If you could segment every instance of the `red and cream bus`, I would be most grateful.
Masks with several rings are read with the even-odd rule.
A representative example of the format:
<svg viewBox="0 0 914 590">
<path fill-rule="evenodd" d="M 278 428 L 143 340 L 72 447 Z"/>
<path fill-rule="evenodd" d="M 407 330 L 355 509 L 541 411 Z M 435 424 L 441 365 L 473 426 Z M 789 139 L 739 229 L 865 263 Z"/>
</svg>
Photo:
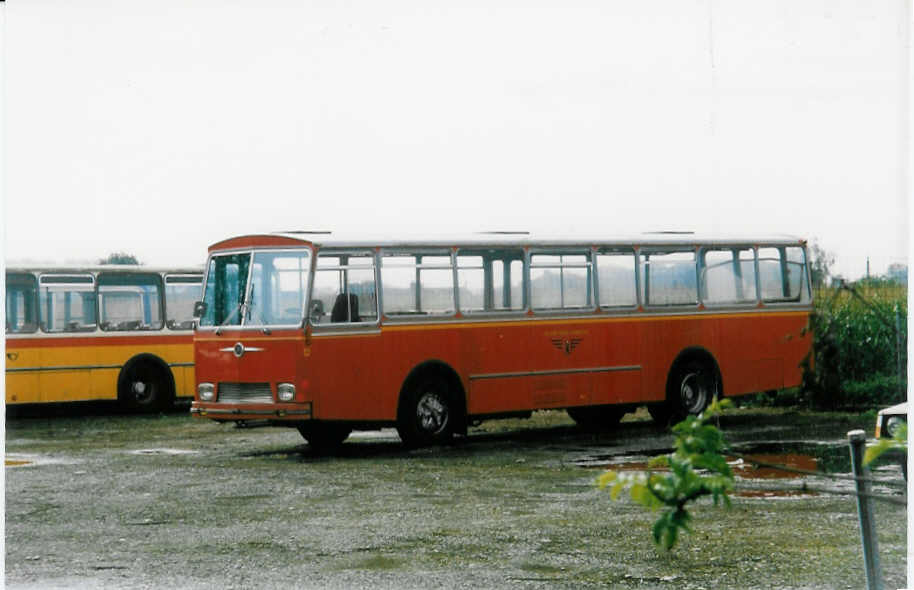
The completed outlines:
<svg viewBox="0 0 914 590">
<path fill-rule="evenodd" d="M 6 405 L 105 400 L 117 400 L 126 408 L 137 411 L 153 411 L 165 408 L 177 397 L 191 396 L 194 389 L 193 362 L 193 306 L 201 295 L 202 273 L 200 269 L 166 269 L 127 265 L 106 265 L 95 267 L 42 268 L 26 267 L 6 269 L 5 279 L 6 383 Z"/>
<path fill-rule="evenodd" d="M 374 240 L 337 238 L 326 231 L 240 236 L 211 245 L 194 344 L 197 390 L 191 414 L 219 421 L 261 419 L 296 426 L 313 447 L 339 443 L 353 430 L 394 425 L 407 445 L 441 443 L 482 419 L 530 414 L 538 409 L 566 409 L 576 422 L 590 427 L 611 425 L 636 406 L 646 404 L 658 422 L 702 411 L 714 395 L 735 396 L 798 385 L 811 344 L 808 322 L 812 309 L 805 241 L 791 237 L 714 238 L 688 234 L 646 234 L 625 238 L 540 239 L 525 234 L 493 233 L 457 239 Z"/>
</svg>

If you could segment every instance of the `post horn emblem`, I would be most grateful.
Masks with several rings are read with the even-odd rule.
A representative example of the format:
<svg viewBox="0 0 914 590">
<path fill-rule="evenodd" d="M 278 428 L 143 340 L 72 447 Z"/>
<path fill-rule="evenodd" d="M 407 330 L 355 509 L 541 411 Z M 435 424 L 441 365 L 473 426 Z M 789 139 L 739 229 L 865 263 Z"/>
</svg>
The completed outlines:
<svg viewBox="0 0 914 590">
<path fill-rule="evenodd" d="M 242 342 L 237 342 L 233 347 L 233 353 L 236 358 L 240 358 L 245 354 L 245 348 Z"/>
<path fill-rule="evenodd" d="M 578 338 L 573 338 L 564 340 L 560 338 L 552 339 L 551 340 L 552 345 L 560 351 L 564 351 L 566 355 L 570 355 L 578 345 L 582 339 Z"/>
</svg>

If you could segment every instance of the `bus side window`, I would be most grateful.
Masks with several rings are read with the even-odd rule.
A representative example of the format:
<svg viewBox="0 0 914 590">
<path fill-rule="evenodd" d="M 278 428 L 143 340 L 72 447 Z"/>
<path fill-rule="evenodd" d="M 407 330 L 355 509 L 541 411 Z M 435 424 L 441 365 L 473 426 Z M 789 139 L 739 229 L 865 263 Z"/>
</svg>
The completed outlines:
<svg viewBox="0 0 914 590">
<path fill-rule="evenodd" d="M 731 248 L 733 249 L 707 250 L 702 251 L 701 289 L 703 302 L 709 304 L 727 304 L 752 303 L 756 302 L 755 261 L 753 249 L 747 248 Z"/>
<path fill-rule="evenodd" d="M 808 296 L 805 258 L 802 247 L 761 247 L 759 251 L 758 261 L 762 300 L 767 302 L 808 301 Z"/>
<path fill-rule="evenodd" d="M 788 285 L 788 290 L 791 300 L 806 302 L 810 300 L 809 292 L 807 287 L 809 281 L 806 269 L 807 269 L 804 250 L 799 247 L 787 247 L 785 250 L 786 281 Z"/>
<path fill-rule="evenodd" d="M 312 324 L 333 323 L 362 323 L 375 322 L 377 318 L 377 298 L 375 280 L 374 255 L 365 252 L 353 253 L 329 251 L 318 253 L 317 265 L 310 307 L 310 316 Z"/>
<path fill-rule="evenodd" d="M 531 291 L 531 300 L 533 309 L 584 309 L 593 307 L 593 276 L 589 254 L 577 253 L 533 253 L 531 257 L 530 271 Z"/>
<path fill-rule="evenodd" d="M 694 249 L 674 251 L 641 251 L 640 268 L 641 278 L 642 300 L 648 306 L 690 305 L 698 305 L 696 259 Z"/>
<path fill-rule="evenodd" d="M 96 296 L 93 275 L 42 275 L 39 280 L 39 306 L 41 327 L 47 332 L 73 332 L 94 331 L 96 327 Z"/>
<path fill-rule="evenodd" d="M 481 312 L 491 309 L 491 305 L 487 305 L 486 273 L 482 256 L 462 251 L 457 255 L 458 277 L 458 291 L 461 310 L 465 313 Z"/>
<path fill-rule="evenodd" d="M 597 254 L 597 279 L 600 299 L 599 304 L 603 308 L 633 307 L 637 305 L 637 298 L 634 250 L 602 251 Z"/>
<path fill-rule="evenodd" d="M 523 266 L 524 252 L 519 249 L 460 249 L 457 255 L 458 279 L 458 287 L 461 311 L 467 313 L 502 311 L 520 311 L 525 307 Z"/>
<path fill-rule="evenodd" d="M 455 313 L 453 271 L 450 253 L 446 251 L 435 252 L 413 253 L 387 252 L 383 253 L 381 267 L 384 313 L 388 315 L 447 315 Z"/>
<path fill-rule="evenodd" d="M 6 313 L 6 333 L 34 333 L 38 329 L 37 308 L 37 281 L 33 275 L 26 273 L 7 273 L 6 278 L 6 297 L 5 301 Z"/>
<path fill-rule="evenodd" d="M 160 276 L 156 273 L 125 273 L 103 272 L 98 275 L 99 323 L 102 330 L 112 331 L 160 330 L 163 326 L 162 313 L 162 295 L 163 289 Z"/>
<path fill-rule="evenodd" d="M 202 277 L 198 275 L 165 275 L 165 298 L 166 326 L 173 330 L 188 330 L 193 328 L 193 310 L 195 301 L 202 299 L 201 289 Z"/>
</svg>

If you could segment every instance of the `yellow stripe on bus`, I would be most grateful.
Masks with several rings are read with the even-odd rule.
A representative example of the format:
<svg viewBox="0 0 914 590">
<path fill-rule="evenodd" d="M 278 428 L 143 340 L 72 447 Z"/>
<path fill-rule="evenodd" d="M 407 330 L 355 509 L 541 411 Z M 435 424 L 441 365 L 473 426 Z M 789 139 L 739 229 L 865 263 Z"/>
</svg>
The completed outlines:
<svg viewBox="0 0 914 590">
<path fill-rule="evenodd" d="M 180 364 L 170 368 L 175 381 L 176 395 L 180 397 L 191 395 L 194 389 L 193 348 L 191 343 L 151 345 L 54 346 L 17 349 L 8 342 L 7 352 L 14 351 L 18 352 L 15 361 L 6 360 L 6 402 L 12 403 L 61 402 L 117 398 L 117 381 L 122 368 L 130 359 L 139 354 L 150 354 L 160 358 L 167 364 Z M 17 369 L 29 369 L 19 373 Z"/>
</svg>

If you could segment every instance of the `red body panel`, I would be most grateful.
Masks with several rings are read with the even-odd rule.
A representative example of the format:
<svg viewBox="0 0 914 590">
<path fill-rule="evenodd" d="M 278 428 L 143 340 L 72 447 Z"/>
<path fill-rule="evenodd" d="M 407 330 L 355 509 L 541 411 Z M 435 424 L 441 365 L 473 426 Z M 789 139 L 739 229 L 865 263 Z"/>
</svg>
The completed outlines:
<svg viewBox="0 0 914 590">
<path fill-rule="evenodd" d="M 220 336 L 198 334 L 194 341 L 195 362 L 210 369 L 198 378 L 198 382 L 205 381 L 216 383 L 222 382 L 271 383 L 275 392 L 275 382 L 290 382 L 295 383 L 305 367 L 303 361 L 304 337 L 301 330 L 277 331 L 267 336 L 259 332 L 235 330 L 224 330 Z M 234 354 L 234 345 L 240 342 L 248 349 L 240 358 Z"/>
<path fill-rule="evenodd" d="M 294 403 L 243 406 L 247 409 L 269 410 L 273 419 L 301 420 L 301 415 L 280 415 L 310 402 L 312 419 L 395 422 L 399 395 L 409 372 L 425 361 L 441 361 L 453 369 L 461 380 L 470 416 L 591 404 L 654 402 L 665 398 L 667 376 L 676 357 L 686 348 L 703 348 L 712 355 L 720 367 L 724 395 L 731 396 L 798 385 L 802 376 L 800 364 L 811 348 L 811 335 L 807 330 L 809 311 L 762 310 L 747 312 L 668 315 L 640 312 L 624 316 L 596 314 L 592 317 L 535 319 L 531 317 L 500 321 L 473 321 L 450 319 L 435 323 L 389 323 L 364 333 L 324 332 L 306 336 L 301 329 L 276 331 L 268 335 L 256 330 L 225 330 L 219 337 L 210 332 L 197 332 L 194 340 L 197 382 L 269 382 L 275 396 L 277 382 L 296 383 L 297 395 Z M 196 410 L 222 409 L 229 404 L 207 403 L 194 401 Z M 249 350 L 239 359 L 229 350 L 239 341 Z M 260 417 L 264 414 L 245 414 L 236 407 L 232 419 Z"/>
</svg>

